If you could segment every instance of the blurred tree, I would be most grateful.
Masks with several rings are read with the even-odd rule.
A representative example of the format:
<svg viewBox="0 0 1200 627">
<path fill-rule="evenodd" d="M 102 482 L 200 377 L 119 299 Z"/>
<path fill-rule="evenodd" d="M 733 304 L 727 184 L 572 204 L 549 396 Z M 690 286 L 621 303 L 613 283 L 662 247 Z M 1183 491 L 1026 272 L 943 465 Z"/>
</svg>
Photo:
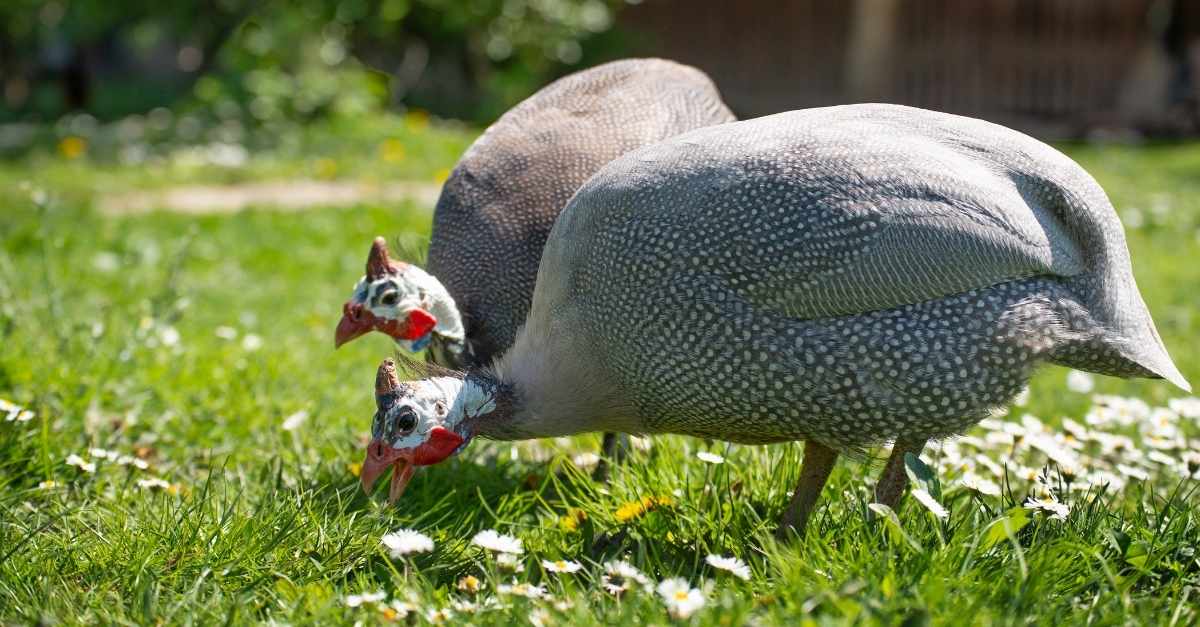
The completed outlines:
<svg viewBox="0 0 1200 627">
<path fill-rule="evenodd" d="M 621 39 L 610 31 L 621 0 L 177 0 L 5 0 L 0 3 L 0 65 L 6 109 L 0 118 L 50 118 L 78 109 L 102 117 L 114 117 L 194 97 L 196 105 L 223 108 L 224 118 L 236 107 L 253 119 L 350 113 L 387 104 L 425 108 L 444 116 L 488 120 L 544 83 L 582 63 L 617 55 Z"/>
</svg>

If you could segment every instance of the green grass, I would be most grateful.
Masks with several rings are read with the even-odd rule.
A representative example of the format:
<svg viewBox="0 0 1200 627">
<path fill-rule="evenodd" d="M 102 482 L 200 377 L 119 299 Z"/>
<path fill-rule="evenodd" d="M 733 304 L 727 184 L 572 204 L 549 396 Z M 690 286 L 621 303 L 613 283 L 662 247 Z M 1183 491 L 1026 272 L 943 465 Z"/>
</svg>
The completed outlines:
<svg viewBox="0 0 1200 627">
<path fill-rule="evenodd" d="M 1200 505 L 1196 482 L 1164 470 L 1119 490 L 1070 493 L 1066 522 L 1019 510 L 1029 484 L 1014 477 L 1002 496 L 982 496 L 954 486 L 951 470 L 941 467 L 949 519 L 938 523 L 910 497 L 897 512 L 901 528 L 867 519 L 868 487 L 878 468 L 844 461 L 836 470 L 808 536 L 788 546 L 770 537 L 799 472 L 800 446 L 736 447 L 662 436 L 600 484 L 572 464 L 572 455 L 596 448 L 596 437 L 515 445 L 477 442 L 452 461 L 418 473 L 397 508 L 361 494 L 351 466 L 361 460 L 371 413 L 374 369 L 393 347 L 379 334 L 333 351 L 333 329 L 374 234 L 404 235 L 419 249 L 429 225 L 428 207 L 355 206 L 294 213 L 259 211 L 208 217 L 155 214 L 124 218 L 98 215 L 89 206 L 97 192 L 176 182 L 303 175 L 312 159 L 257 162 L 234 174 L 160 172 L 44 157 L 0 168 L 0 396 L 36 411 L 30 422 L 0 422 L 0 623 L 134 623 L 373 623 L 387 620 L 377 609 L 346 607 L 345 596 L 378 589 L 432 610 L 466 597 L 454 583 L 467 574 L 482 578 L 485 597 L 512 580 L 545 584 L 554 602 L 503 597 L 504 608 L 456 618 L 503 625 L 535 618 L 562 624 L 669 623 L 663 604 L 653 593 L 629 593 L 618 601 L 600 589 L 597 563 L 624 557 L 655 579 L 677 576 L 709 585 L 707 606 L 690 620 L 698 624 L 1058 624 L 1193 624 L 1200 619 Z M 1140 287 L 1181 370 L 1199 383 L 1200 287 L 1200 145 L 1154 147 L 1068 147 L 1106 186 L 1120 210 L 1141 209 L 1143 223 L 1129 237 Z M 1083 423 L 1090 397 L 1066 390 L 1062 369 L 1048 369 L 1035 379 L 1027 411 L 1056 426 L 1062 416 Z M 425 155 L 395 176 L 425 178 L 452 164 L 470 134 L 435 128 L 436 140 L 406 135 L 407 156 Z M 524 573 L 504 574 L 468 540 L 487 527 L 518 535 L 526 547 Z M 390 559 L 378 540 L 401 526 L 419 529 L 435 539 L 436 550 L 407 560 Z M 1097 391 L 1163 404 L 1179 393 L 1161 382 L 1097 379 Z M 64 463 L 70 453 L 89 458 L 90 446 L 144 457 L 147 471 L 103 460 L 93 475 Z M 334 147 L 331 156 L 353 177 L 385 177 L 372 152 Z M 704 565 L 708 553 L 734 554 L 749 563 L 753 577 L 744 583 Z M 540 558 L 580 560 L 584 572 L 558 576 L 542 572 Z M 617 510 L 646 497 L 662 504 L 623 521 Z M 136 481 L 159 476 L 174 485 L 170 491 L 142 489 Z M 282 430 L 283 419 L 303 409 L 310 417 L 294 431 Z M 712 466 L 695 458 L 700 449 L 722 454 L 727 463 Z M 49 201 L 32 203 L 29 188 L 45 188 Z M 1196 420 L 1179 420 L 1196 447 Z M 1040 465 L 1040 458 L 1022 449 L 1022 463 Z M 234 329 L 234 339 L 217 337 L 218 326 Z"/>
</svg>

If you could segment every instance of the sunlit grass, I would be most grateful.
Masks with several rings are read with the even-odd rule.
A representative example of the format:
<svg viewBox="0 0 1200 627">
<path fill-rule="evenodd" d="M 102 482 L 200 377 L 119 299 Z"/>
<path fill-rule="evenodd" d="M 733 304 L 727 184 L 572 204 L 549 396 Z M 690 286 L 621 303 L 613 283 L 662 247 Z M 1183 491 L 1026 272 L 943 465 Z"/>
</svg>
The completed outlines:
<svg viewBox="0 0 1200 627">
<path fill-rule="evenodd" d="M 1180 476 L 1064 495 L 1072 510 L 1064 522 L 1021 507 L 1029 483 L 1013 478 L 996 497 L 954 487 L 953 472 L 942 469 L 948 518 L 940 521 L 912 497 L 898 510 L 899 529 L 869 515 L 869 485 L 878 468 L 848 461 L 837 468 L 807 537 L 789 546 L 774 543 L 773 530 L 799 473 L 799 446 L 742 447 L 675 437 L 656 438 L 603 484 L 592 481 L 579 453 L 596 448 L 596 437 L 516 445 L 479 442 L 446 464 L 419 472 L 397 508 L 361 494 L 353 465 L 360 461 L 371 412 L 374 366 L 393 349 L 383 336 L 370 336 L 334 352 L 332 330 L 373 235 L 406 235 L 417 243 L 428 233 L 428 208 L 409 205 L 331 208 L 300 213 L 253 212 L 204 217 L 155 214 L 134 218 L 100 217 L 88 205 L 109 179 L 134 187 L 148 176 L 136 170 L 9 165 L 0 179 L 0 396 L 37 414 L 29 421 L 0 421 L 0 621 L 90 623 L 385 622 L 410 609 L 420 622 L 439 609 L 481 624 L 541 621 L 566 624 L 665 623 L 671 619 L 660 595 L 639 585 L 617 597 L 603 589 L 604 563 L 626 559 L 652 581 L 681 576 L 703 593 L 707 604 L 690 619 L 700 624 L 899 623 L 993 624 L 997 623 L 1194 624 L 1200 577 L 1197 481 Z M 1128 234 L 1139 285 L 1182 372 L 1200 382 L 1197 249 L 1200 245 L 1200 146 L 1070 148 L 1107 188 L 1121 212 L 1140 211 L 1143 223 Z M 1064 370 L 1047 368 L 1033 383 L 1027 411 L 1056 426 L 1064 416 L 1082 424 L 1091 397 L 1066 389 Z M 1179 394 L 1164 383 L 1096 378 L 1097 392 L 1136 397 L 1158 407 Z M 507 566 L 470 540 L 485 528 L 520 537 L 525 551 Z M 380 538 L 400 528 L 418 529 L 434 542 L 434 550 L 393 557 Z M 706 563 L 708 554 L 739 557 L 750 567 L 748 582 Z M 410 174 L 419 179 L 451 164 L 458 153 L 446 152 Z M 549 573 L 541 560 L 579 562 L 579 572 Z M 386 600 L 348 606 L 346 597 L 378 591 Z M 71 453 L 97 465 L 93 473 L 65 463 Z M 544 586 L 548 599 L 530 599 L 521 584 Z M 1180 422 L 1192 445 L 1199 434 L 1194 419 Z M 146 460 L 146 470 L 119 461 L 120 454 Z M 92 455 L 92 447 L 112 450 L 118 459 Z"/>
</svg>

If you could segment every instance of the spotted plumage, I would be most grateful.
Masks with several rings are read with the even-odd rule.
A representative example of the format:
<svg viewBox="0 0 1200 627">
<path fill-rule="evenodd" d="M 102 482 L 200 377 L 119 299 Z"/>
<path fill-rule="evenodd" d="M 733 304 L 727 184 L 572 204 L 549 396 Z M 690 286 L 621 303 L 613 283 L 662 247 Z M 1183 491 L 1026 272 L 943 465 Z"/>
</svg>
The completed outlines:
<svg viewBox="0 0 1200 627">
<path fill-rule="evenodd" d="M 462 315 L 472 358 L 469 363 L 444 365 L 463 367 L 487 364 L 510 346 L 529 309 L 542 248 L 556 217 L 579 186 L 602 166 L 627 151 L 689 130 L 734 120 L 709 78 L 694 68 L 659 59 L 635 59 L 610 63 L 565 77 L 549 85 L 502 116 L 467 150 L 447 181 L 435 210 L 427 270 L 444 284 Z"/>
<path fill-rule="evenodd" d="M 1078 165 L 1045 144 L 1009 129 L 974 119 L 893 105 L 855 105 L 798 111 L 693 131 L 629 153 L 605 166 L 577 192 L 556 223 L 544 250 L 530 313 L 511 350 L 481 377 L 506 395 L 505 410 L 451 421 L 461 437 L 531 438 L 602 429 L 649 433 L 676 433 L 749 443 L 806 440 L 804 469 L 785 525 L 802 527 L 838 453 L 896 441 L 875 498 L 892 505 L 903 491 L 905 452 L 919 453 L 927 440 L 958 433 L 1014 398 L 1042 362 L 1128 377 L 1159 377 L 1189 389 L 1164 348 L 1134 281 L 1121 225 L 1101 188 Z"/>
<path fill-rule="evenodd" d="M 606 167 L 583 188 L 563 214 L 547 248 L 527 335 L 544 335 L 560 359 L 572 353 L 596 355 L 601 380 L 622 391 L 642 429 L 752 442 L 812 439 L 842 451 L 913 433 L 932 438 L 960 431 L 1015 396 L 1040 361 L 1122 376 L 1159 376 L 1184 383 L 1164 350 L 1134 283 L 1119 221 L 1099 186 L 1073 162 L 1037 140 L 983 121 L 897 106 L 861 105 L 792 112 L 686 134 L 631 153 Z M 529 341 L 516 345 L 514 362 L 538 349 Z"/>
</svg>

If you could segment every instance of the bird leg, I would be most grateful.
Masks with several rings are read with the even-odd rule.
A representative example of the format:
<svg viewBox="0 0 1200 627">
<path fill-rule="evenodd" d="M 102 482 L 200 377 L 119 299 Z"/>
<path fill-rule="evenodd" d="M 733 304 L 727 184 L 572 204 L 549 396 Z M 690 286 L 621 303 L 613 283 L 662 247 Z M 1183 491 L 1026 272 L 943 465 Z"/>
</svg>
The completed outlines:
<svg viewBox="0 0 1200 627">
<path fill-rule="evenodd" d="M 781 540 L 786 539 L 789 531 L 794 530 L 798 536 L 803 536 L 808 520 L 816 502 L 832 470 L 838 455 L 836 451 L 814 440 L 807 440 L 805 445 L 800 474 L 800 478 L 776 536 Z"/>
<path fill-rule="evenodd" d="M 603 436 L 601 448 L 601 457 L 593 473 L 593 479 L 597 481 L 605 481 L 608 477 L 610 463 L 614 464 L 619 463 L 626 457 L 631 447 L 630 437 L 625 434 L 606 432 Z"/>
<path fill-rule="evenodd" d="M 875 490 L 875 502 L 886 505 L 894 510 L 906 489 L 908 479 L 905 467 L 904 457 L 907 452 L 919 456 L 927 441 L 925 438 L 913 438 L 899 437 L 893 445 L 892 450 Z"/>
</svg>

